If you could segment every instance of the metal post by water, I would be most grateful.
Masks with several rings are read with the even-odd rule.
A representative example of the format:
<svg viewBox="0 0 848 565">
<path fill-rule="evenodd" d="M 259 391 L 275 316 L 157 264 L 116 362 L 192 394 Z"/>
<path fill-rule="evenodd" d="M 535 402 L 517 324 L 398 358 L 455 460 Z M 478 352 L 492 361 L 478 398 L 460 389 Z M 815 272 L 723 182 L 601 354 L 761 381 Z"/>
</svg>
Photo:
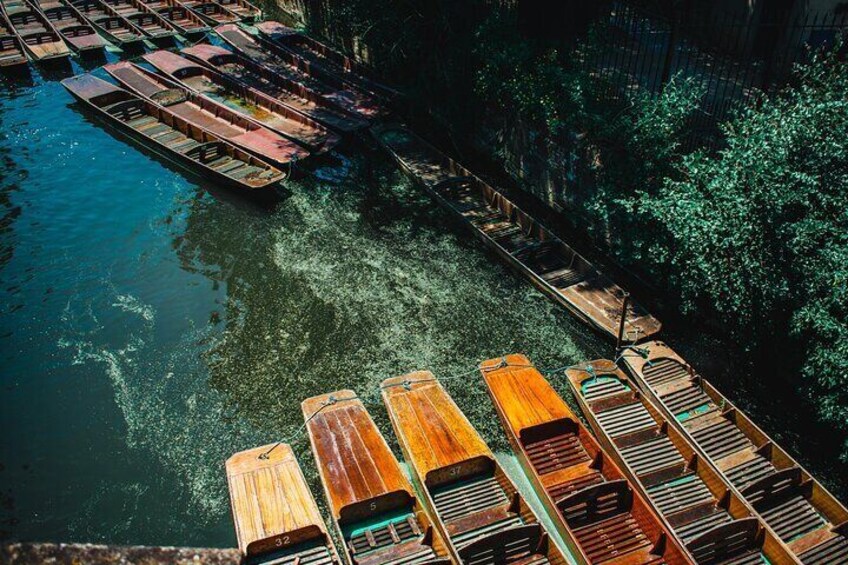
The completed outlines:
<svg viewBox="0 0 848 565">
<path fill-rule="evenodd" d="M 629 304 L 630 298 L 630 294 L 625 291 L 624 294 L 620 321 L 616 345 L 616 355 L 621 349 L 623 340 L 625 325 Z"/>
</svg>

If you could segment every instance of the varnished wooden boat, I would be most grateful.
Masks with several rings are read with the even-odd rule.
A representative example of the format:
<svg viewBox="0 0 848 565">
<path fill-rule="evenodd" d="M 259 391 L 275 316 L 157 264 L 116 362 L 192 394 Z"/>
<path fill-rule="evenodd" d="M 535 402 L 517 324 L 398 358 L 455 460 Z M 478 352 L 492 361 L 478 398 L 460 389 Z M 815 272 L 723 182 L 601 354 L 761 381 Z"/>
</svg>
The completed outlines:
<svg viewBox="0 0 848 565">
<path fill-rule="evenodd" d="M 74 0 L 73 5 L 99 33 L 116 45 L 125 48 L 138 45 L 147 38 L 143 32 L 100 0 Z"/>
<path fill-rule="evenodd" d="M 261 160 L 235 147 L 168 110 L 94 76 L 83 74 L 62 81 L 63 86 L 77 99 L 118 131 L 164 157 L 192 172 L 226 186 L 253 191 L 271 187 L 283 179 L 285 175 Z"/>
<path fill-rule="evenodd" d="M 404 127 L 396 125 L 372 127 L 376 140 L 392 155 L 404 171 L 433 196 L 435 200 L 452 212 L 484 242 L 514 268 L 527 277 L 542 291 L 600 332 L 612 338 L 617 337 L 625 292 L 575 251 L 492 187 Z M 632 303 L 627 312 L 624 341 L 639 342 L 659 332 L 662 324 L 637 304 Z"/>
<path fill-rule="evenodd" d="M 331 106 L 370 120 L 385 114 L 386 110 L 375 98 L 364 91 L 335 77 L 331 74 L 312 67 L 307 62 L 285 49 L 259 35 L 250 35 L 239 26 L 231 24 L 215 27 L 215 32 L 234 50 L 243 56 L 261 65 L 277 75 L 302 86 L 309 92 L 319 97 Z"/>
<path fill-rule="evenodd" d="M 216 0 L 216 2 L 239 17 L 242 22 L 252 22 L 261 18 L 262 14 L 260 9 L 246 0 Z"/>
<path fill-rule="evenodd" d="M 432 373 L 421 371 L 383 381 L 382 394 L 395 432 L 405 457 L 412 469 L 412 476 L 444 536 L 455 559 L 462 564 L 562 564 L 567 562 L 531 508 L 522 498 L 514 484 L 502 469 L 488 447 Z"/>
<path fill-rule="evenodd" d="M 163 40 L 172 38 L 177 35 L 178 31 L 163 18 L 140 0 L 101 0 L 121 16 L 132 23 L 136 28 L 141 30 L 145 35 L 154 40 Z"/>
<path fill-rule="evenodd" d="M 226 105 L 237 112 L 300 144 L 314 154 L 320 154 L 330 150 L 340 142 L 340 136 L 274 99 L 237 81 L 231 79 L 209 68 L 167 51 L 158 51 L 144 56 L 144 60 L 161 72 L 191 90 L 215 101 Z"/>
<path fill-rule="evenodd" d="M 788 547 L 802 563 L 813 565 L 848 563 L 848 509 L 843 505 L 751 420 L 664 343 L 653 341 L 641 345 L 623 358 L 628 369 L 642 392 L 658 406 L 670 423 L 693 443 L 746 502 L 759 514 L 767 528 Z"/>
<path fill-rule="evenodd" d="M 479 368 L 513 449 L 562 536 L 581 563 L 588 564 L 611 562 L 618 559 L 629 564 L 668 563 L 692 563 L 690 557 L 638 491 L 634 491 L 614 461 L 610 459 L 554 389 L 522 354 L 484 361 Z"/>
<path fill-rule="evenodd" d="M 567 371 L 569 381 L 581 408 L 604 448 L 611 454 L 643 496 L 650 500 L 697 562 L 734 565 L 768 563 L 774 565 L 793 564 L 797 561 L 781 542 L 761 524 L 759 518 L 725 482 L 714 468 L 632 383 L 612 361 L 598 360 Z"/>
<path fill-rule="evenodd" d="M 240 17 L 236 14 L 228 10 L 218 3 L 211 0 L 178 0 L 183 6 L 189 9 L 202 19 L 213 25 L 218 25 L 228 23 L 234 23 L 239 21 Z"/>
<path fill-rule="evenodd" d="M 67 0 L 31 0 L 32 4 L 40 10 L 71 48 L 78 53 L 83 54 L 94 51 L 102 51 L 106 44 L 104 40 L 75 7 Z"/>
<path fill-rule="evenodd" d="M 24 0 L 0 0 L 0 7 L 12 31 L 19 40 L 29 57 L 35 61 L 46 61 L 65 58 L 70 55 L 71 51 L 58 32 L 44 15 L 36 8 Z"/>
<path fill-rule="evenodd" d="M 28 61 L 20 38 L 15 35 L 2 10 L 0 10 L 0 68 L 5 68 L 7 69 L 26 65 Z"/>
<path fill-rule="evenodd" d="M 151 10 L 156 13 L 166 21 L 175 30 L 184 35 L 189 35 L 202 34 L 210 31 L 210 26 L 196 14 L 181 4 L 176 0 L 139 0 L 143 3 Z"/>
<path fill-rule="evenodd" d="M 310 91 L 302 85 L 279 75 L 245 57 L 221 47 L 205 44 L 201 44 L 181 50 L 182 55 L 196 62 L 207 66 L 225 76 L 272 98 L 314 121 L 334 130 L 346 133 L 356 131 L 368 125 L 366 120 L 343 111 L 334 104 L 329 103 L 315 93 Z"/>
<path fill-rule="evenodd" d="M 289 167 L 295 162 L 306 158 L 310 153 L 292 141 L 250 120 L 226 106 L 199 95 L 171 80 L 128 61 L 123 61 L 102 67 L 125 88 L 165 108 L 184 119 L 277 166 Z"/>
<path fill-rule="evenodd" d="M 339 79 L 349 83 L 373 95 L 389 100 L 397 98 L 400 94 L 395 90 L 368 77 L 368 70 L 357 62 L 310 37 L 275 21 L 267 21 L 256 24 L 256 27 L 262 35 L 270 41 L 288 50 L 309 63 L 312 67 L 334 75 Z"/>
<path fill-rule="evenodd" d="M 238 545 L 246 563 L 264 563 L 278 565 L 339 565 L 341 561 L 291 447 L 286 444 L 272 444 L 240 452 L 229 458 L 226 463 L 227 479 Z"/>
<path fill-rule="evenodd" d="M 414 564 L 447 565 L 451 563 L 444 542 L 432 525 L 384 438 L 353 391 L 344 390 L 310 398 L 301 403 L 313 452 L 338 533 L 345 546 L 344 555 L 350 565 Z"/>
</svg>

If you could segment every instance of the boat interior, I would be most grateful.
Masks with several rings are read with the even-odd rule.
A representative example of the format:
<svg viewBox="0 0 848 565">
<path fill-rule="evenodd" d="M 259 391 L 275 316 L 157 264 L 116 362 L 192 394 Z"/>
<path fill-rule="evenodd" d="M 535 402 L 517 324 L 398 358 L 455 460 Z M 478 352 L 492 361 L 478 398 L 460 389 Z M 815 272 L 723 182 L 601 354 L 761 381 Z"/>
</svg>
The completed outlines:
<svg viewBox="0 0 848 565">
<path fill-rule="evenodd" d="M 87 18 L 118 44 L 123 44 L 137 42 L 144 39 L 144 34 L 123 18 L 106 6 L 99 0 L 74 0 L 73 5 Z"/>
<path fill-rule="evenodd" d="M 648 342 L 639 347 L 640 354 L 634 353 L 625 357 L 625 361 L 636 382 L 651 396 L 670 418 L 714 464 L 726 479 L 757 512 L 772 531 L 803 563 L 822 564 L 848 559 L 848 510 L 746 416 L 698 374 L 678 355 L 662 342 Z"/>
<path fill-rule="evenodd" d="M 0 67 L 7 67 L 25 64 L 27 63 L 27 59 L 19 40 L 6 20 L 5 16 L 0 10 Z"/>
</svg>

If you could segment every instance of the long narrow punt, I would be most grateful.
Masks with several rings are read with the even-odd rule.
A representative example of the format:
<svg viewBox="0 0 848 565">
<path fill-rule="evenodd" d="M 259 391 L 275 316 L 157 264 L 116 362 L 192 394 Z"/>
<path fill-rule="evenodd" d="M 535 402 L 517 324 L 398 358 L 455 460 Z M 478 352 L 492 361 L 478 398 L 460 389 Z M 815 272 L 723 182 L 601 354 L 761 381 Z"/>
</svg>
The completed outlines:
<svg viewBox="0 0 848 565">
<path fill-rule="evenodd" d="M 237 15 L 242 22 L 252 22 L 261 18 L 262 14 L 260 9 L 246 0 L 216 0 L 216 2 L 231 12 Z"/>
<path fill-rule="evenodd" d="M 288 50 L 309 63 L 312 67 L 334 75 L 338 78 L 374 95 L 390 100 L 397 98 L 400 94 L 395 90 L 368 77 L 368 70 L 350 58 L 303 34 L 276 21 L 265 21 L 255 25 L 259 32 L 270 41 Z"/>
<path fill-rule="evenodd" d="M 419 503 L 399 464 L 370 416 L 353 391 L 344 390 L 310 398 L 301 403 L 313 452 L 338 533 L 345 546 L 345 557 L 351 565 L 414 564 L 447 565 L 451 563 L 445 544 Z"/>
<path fill-rule="evenodd" d="M 202 65 L 195 63 L 176 54 L 163 50 L 144 55 L 144 60 L 166 75 L 175 80 L 187 88 L 212 100 L 218 102 L 300 144 L 315 154 L 321 154 L 335 147 L 341 140 L 339 135 L 329 131 L 313 121 L 274 99 Z"/>
<path fill-rule="evenodd" d="M 236 14 L 228 10 L 218 3 L 211 0 L 178 0 L 180 4 L 193 12 L 202 19 L 213 25 L 218 25 L 228 23 L 234 23 L 239 21 L 240 17 Z"/>
<path fill-rule="evenodd" d="M 671 423 L 691 441 L 713 464 L 726 480 L 759 514 L 768 528 L 804 563 L 818 565 L 848 562 L 848 510 L 785 451 L 663 342 L 654 341 L 642 345 L 623 359 L 637 384 L 660 408 Z"/>
<path fill-rule="evenodd" d="M 226 461 L 226 470 L 231 504 L 239 548 L 246 563 L 262 563 L 278 565 L 340 565 L 340 561 L 335 547 L 292 450 L 288 444 L 271 444 L 236 453 Z"/>
<path fill-rule="evenodd" d="M 483 241 L 515 269 L 529 278 L 540 290 L 571 311 L 582 320 L 609 337 L 617 337 L 624 300 L 624 291 L 574 250 L 497 191 L 401 125 L 374 126 L 371 130 L 380 144 L 393 156 L 402 169 L 444 206 L 451 211 Z M 627 313 L 624 337 L 628 342 L 639 342 L 659 332 L 662 324 L 637 304 L 631 304 Z"/>
<path fill-rule="evenodd" d="M 106 44 L 104 40 L 73 5 L 67 0 L 30 0 L 42 12 L 71 48 L 81 54 L 89 52 L 102 50 Z"/>
<path fill-rule="evenodd" d="M 466 564 L 564 564 L 565 559 L 513 483 L 500 467 L 491 451 L 431 372 L 423 371 L 388 379 L 382 383 L 382 393 L 393 427 L 406 459 L 411 465 L 413 477 L 457 561 Z"/>
<path fill-rule="evenodd" d="M 103 66 L 104 70 L 114 78 L 125 88 L 165 108 L 186 120 L 211 132 L 227 141 L 279 166 L 290 166 L 293 162 L 305 159 L 310 154 L 307 150 L 282 136 L 250 120 L 226 106 L 199 95 L 171 80 L 128 61 Z"/>
<path fill-rule="evenodd" d="M 482 375 L 513 449 L 562 536 L 582 563 L 591 564 L 617 559 L 633 565 L 663 562 L 669 564 L 693 562 L 638 492 L 634 491 L 617 466 L 604 452 L 563 400 L 524 355 L 510 355 L 505 357 L 486 361 L 479 365 Z"/>
<path fill-rule="evenodd" d="M 19 66 L 26 65 L 28 61 L 21 41 L 14 33 L 1 9 L 0 12 L 0 68 L 11 68 Z"/>
<path fill-rule="evenodd" d="M 85 74 L 63 80 L 62 84 L 74 97 L 121 132 L 150 149 L 195 173 L 225 185 L 243 189 L 254 190 L 270 187 L 285 177 L 281 172 L 262 161 L 235 147 L 168 110 L 89 74 Z"/>
<path fill-rule="evenodd" d="M 312 67 L 307 62 L 260 35 L 254 36 L 247 33 L 239 26 L 229 24 L 215 27 L 215 32 L 233 49 L 245 57 L 252 60 L 280 76 L 303 86 L 307 91 L 315 94 L 332 106 L 369 120 L 387 114 L 386 110 L 372 95 L 341 80 L 331 74 Z"/>
<path fill-rule="evenodd" d="M 41 12 L 24 0 L 0 0 L 0 7 L 13 32 L 18 38 L 29 57 L 35 61 L 44 61 L 65 58 L 70 55 L 71 51 L 58 32 Z"/>
<path fill-rule="evenodd" d="M 128 47 L 140 44 L 146 37 L 143 32 L 100 0 L 74 0 L 73 5 L 86 19 L 96 29 L 111 42 L 120 47 Z"/>
<path fill-rule="evenodd" d="M 581 408 L 603 445 L 612 455 L 644 496 L 650 500 L 699 563 L 745 564 L 766 563 L 776 565 L 797 563 L 794 557 L 780 541 L 762 525 L 758 517 L 738 495 L 729 488 L 718 473 L 692 445 L 631 382 L 611 361 L 600 360 L 587 363 L 585 367 L 568 370 L 567 375 Z"/>
<path fill-rule="evenodd" d="M 202 44 L 181 50 L 181 54 L 253 89 L 273 98 L 318 123 L 341 132 L 352 132 L 367 126 L 368 121 L 341 110 L 334 104 L 330 104 L 314 92 L 309 91 L 304 86 L 279 75 L 238 54 L 217 46 Z"/>
<path fill-rule="evenodd" d="M 102 0 L 118 14 L 126 19 L 152 39 L 159 40 L 171 38 L 177 35 L 178 31 L 163 18 L 140 0 Z"/>
<path fill-rule="evenodd" d="M 161 17 L 173 28 L 183 35 L 203 34 L 210 31 L 210 26 L 195 13 L 179 3 L 177 0 L 141 0 L 149 9 L 156 13 Z"/>
</svg>

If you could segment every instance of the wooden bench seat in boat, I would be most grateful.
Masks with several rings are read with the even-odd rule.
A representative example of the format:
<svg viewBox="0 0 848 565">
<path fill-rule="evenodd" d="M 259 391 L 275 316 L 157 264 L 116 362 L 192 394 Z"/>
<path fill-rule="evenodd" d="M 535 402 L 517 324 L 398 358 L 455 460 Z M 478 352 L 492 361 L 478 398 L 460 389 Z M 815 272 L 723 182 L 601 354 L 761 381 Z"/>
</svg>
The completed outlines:
<svg viewBox="0 0 848 565">
<path fill-rule="evenodd" d="M 404 455 L 411 467 L 413 477 L 457 561 L 469 564 L 563 564 L 564 559 L 512 482 L 503 471 L 489 449 L 432 373 L 423 371 L 383 381 L 383 398 Z"/>
<path fill-rule="evenodd" d="M 692 563 L 688 556 L 643 498 L 634 491 L 622 473 L 547 381 L 523 355 L 509 355 L 505 357 L 483 361 L 481 371 L 488 390 L 512 446 L 532 484 L 561 534 L 581 563 Z"/>
<path fill-rule="evenodd" d="M 653 341 L 639 345 L 638 352 L 624 356 L 625 364 L 637 385 L 666 417 L 668 422 L 687 438 L 719 474 L 724 483 L 753 509 L 767 529 L 799 563 L 828 563 L 832 556 L 848 553 L 848 538 L 843 524 L 848 523 L 848 510 L 745 415 L 663 342 Z"/>
<path fill-rule="evenodd" d="M 344 555 L 348 563 L 358 565 L 377 565 L 450 564 L 448 553 L 440 534 L 436 531 L 383 437 L 363 405 L 352 391 L 344 390 L 306 399 L 302 405 L 307 431 L 336 528 L 345 545 Z"/>
<path fill-rule="evenodd" d="M 338 555 L 290 445 L 284 444 L 270 444 L 237 453 L 227 460 L 226 467 L 229 491 L 239 548 L 248 564 L 259 563 L 266 565 L 340 565 Z"/>
<path fill-rule="evenodd" d="M 609 337 L 617 337 L 624 304 L 624 291 L 601 273 L 589 262 L 491 186 L 408 130 L 397 124 L 372 127 L 375 138 L 395 159 L 403 170 L 452 213 L 482 241 L 547 295 L 568 309 L 588 324 Z M 624 341 L 638 342 L 660 331 L 661 324 L 639 305 L 631 303 L 625 318 Z"/>
</svg>

